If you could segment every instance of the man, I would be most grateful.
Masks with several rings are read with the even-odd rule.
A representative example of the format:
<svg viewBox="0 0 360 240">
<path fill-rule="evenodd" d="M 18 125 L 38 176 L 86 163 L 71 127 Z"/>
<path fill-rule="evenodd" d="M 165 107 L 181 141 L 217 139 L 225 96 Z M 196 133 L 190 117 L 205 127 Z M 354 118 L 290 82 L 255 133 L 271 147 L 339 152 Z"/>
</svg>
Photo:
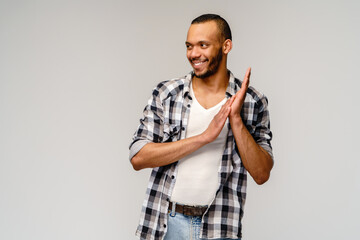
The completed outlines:
<svg viewBox="0 0 360 240">
<path fill-rule="evenodd" d="M 272 136 L 266 97 L 251 87 L 248 87 L 251 69 L 248 69 L 242 82 L 235 78 L 227 68 L 227 56 L 232 47 L 231 31 L 226 21 L 218 15 L 206 14 L 193 20 L 189 29 L 186 42 L 187 57 L 193 69 L 191 73 L 182 78 L 162 82 L 153 90 L 153 94 L 144 110 L 144 115 L 130 145 L 130 158 L 134 169 L 153 168 L 147 190 L 140 221 L 136 234 L 142 239 L 241 239 L 241 221 L 245 201 L 247 171 L 257 183 L 262 184 L 268 180 L 273 164 L 272 150 L 270 142 Z"/>
</svg>

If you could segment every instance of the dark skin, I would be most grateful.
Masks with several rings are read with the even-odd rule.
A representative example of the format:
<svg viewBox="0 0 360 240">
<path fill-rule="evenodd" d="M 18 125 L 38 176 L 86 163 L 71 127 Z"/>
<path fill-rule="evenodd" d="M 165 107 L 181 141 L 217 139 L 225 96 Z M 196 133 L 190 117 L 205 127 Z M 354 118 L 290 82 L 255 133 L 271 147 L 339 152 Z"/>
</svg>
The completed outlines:
<svg viewBox="0 0 360 240">
<path fill-rule="evenodd" d="M 140 170 L 146 168 L 152 168 L 167 165 L 175 162 L 213 141 L 217 138 L 225 124 L 227 117 L 229 119 L 238 149 L 244 166 L 253 178 L 257 184 L 263 184 L 269 179 L 270 173 L 273 166 L 273 161 L 270 155 L 260 146 L 255 141 L 246 128 L 240 116 L 240 112 L 244 102 L 249 84 L 251 72 L 251 68 L 249 68 L 246 73 L 240 90 L 226 102 L 215 116 L 205 131 L 201 134 L 174 142 L 164 143 L 148 143 L 133 157 L 131 161 L 135 170 Z M 224 98 L 229 78 L 227 68 L 227 55 L 230 51 L 232 47 L 232 42 L 228 39 L 224 40 L 221 35 L 215 22 L 211 21 L 203 23 L 192 24 L 189 29 L 186 42 L 187 50 L 187 57 L 194 70 L 195 75 L 193 79 L 193 85 L 194 93 L 200 104 L 205 108 L 210 108 L 218 103 Z M 222 55 L 221 60 L 217 62 L 218 58 L 219 51 Z"/>
</svg>

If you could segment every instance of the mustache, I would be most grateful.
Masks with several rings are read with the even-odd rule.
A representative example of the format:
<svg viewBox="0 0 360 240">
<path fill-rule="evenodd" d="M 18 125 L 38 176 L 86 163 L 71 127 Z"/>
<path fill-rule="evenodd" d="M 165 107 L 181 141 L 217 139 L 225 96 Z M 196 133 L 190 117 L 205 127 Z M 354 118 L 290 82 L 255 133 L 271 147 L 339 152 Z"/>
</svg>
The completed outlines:
<svg viewBox="0 0 360 240">
<path fill-rule="evenodd" d="M 191 61 L 206 61 L 209 59 L 205 58 L 190 58 Z"/>
</svg>

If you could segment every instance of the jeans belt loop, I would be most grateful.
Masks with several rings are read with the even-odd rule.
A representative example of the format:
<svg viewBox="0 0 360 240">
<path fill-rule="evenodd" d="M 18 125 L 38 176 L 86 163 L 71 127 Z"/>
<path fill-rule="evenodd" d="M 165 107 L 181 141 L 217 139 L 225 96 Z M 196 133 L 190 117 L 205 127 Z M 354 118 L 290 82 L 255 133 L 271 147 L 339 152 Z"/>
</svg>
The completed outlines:
<svg viewBox="0 0 360 240">
<path fill-rule="evenodd" d="M 176 215 L 176 202 L 172 202 L 172 207 L 171 211 L 170 216 L 173 217 Z"/>
</svg>

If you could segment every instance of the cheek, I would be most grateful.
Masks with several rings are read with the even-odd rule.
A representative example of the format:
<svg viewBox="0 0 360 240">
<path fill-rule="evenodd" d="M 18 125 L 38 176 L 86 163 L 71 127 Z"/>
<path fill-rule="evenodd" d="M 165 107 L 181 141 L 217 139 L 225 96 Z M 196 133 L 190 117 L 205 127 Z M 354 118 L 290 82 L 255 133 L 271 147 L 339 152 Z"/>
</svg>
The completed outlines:
<svg viewBox="0 0 360 240">
<path fill-rule="evenodd" d="M 187 59 L 190 60 L 191 56 L 190 52 L 188 51 L 187 50 L 186 55 Z"/>
<path fill-rule="evenodd" d="M 206 56 L 209 58 L 214 58 L 215 55 L 216 57 L 216 51 L 213 50 L 213 49 L 209 49 L 205 51 L 204 54 Z"/>
</svg>

